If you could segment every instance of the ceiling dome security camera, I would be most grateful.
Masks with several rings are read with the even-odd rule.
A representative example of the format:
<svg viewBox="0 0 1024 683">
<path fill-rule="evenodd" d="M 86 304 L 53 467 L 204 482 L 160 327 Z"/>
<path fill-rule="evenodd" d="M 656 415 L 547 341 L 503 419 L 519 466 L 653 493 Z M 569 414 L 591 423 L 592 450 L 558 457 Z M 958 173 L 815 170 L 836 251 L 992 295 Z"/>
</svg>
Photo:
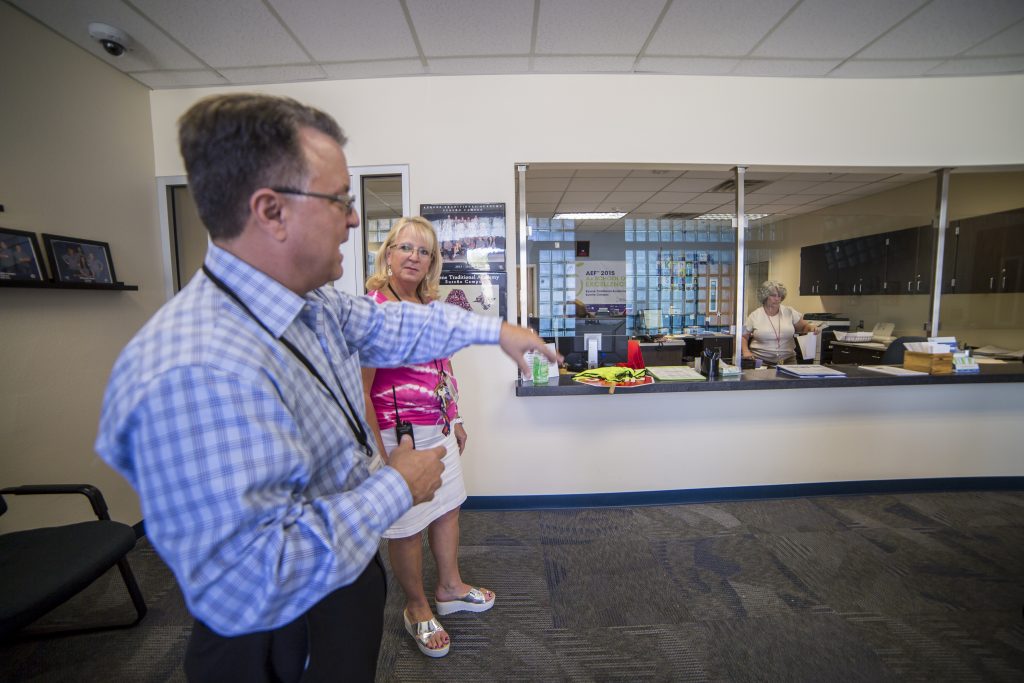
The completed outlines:
<svg viewBox="0 0 1024 683">
<path fill-rule="evenodd" d="M 93 39 L 97 40 L 106 52 L 113 57 L 120 57 L 130 50 L 132 45 L 132 39 L 127 33 L 115 27 L 102 23 L 90 23 L 88 27 L 89 34 Z"/>
</svg>

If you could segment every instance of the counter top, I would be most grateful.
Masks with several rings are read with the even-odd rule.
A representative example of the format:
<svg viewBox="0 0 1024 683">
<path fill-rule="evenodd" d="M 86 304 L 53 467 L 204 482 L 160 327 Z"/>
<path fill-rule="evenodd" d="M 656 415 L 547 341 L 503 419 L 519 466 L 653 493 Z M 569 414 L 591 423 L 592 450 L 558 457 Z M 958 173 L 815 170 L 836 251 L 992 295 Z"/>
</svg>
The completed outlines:
<svg viewBox="0 0 1024 683">
<path fill-rule="evenodd" d="M 875 372 L 860 366 L 848 365 L 832 366 L 846 373 L 847 377 L 823 378 L 794 378 L 777 374 L 775 369 L 744 370 L 740 376 L 705 381 L 659 382 L 646 386 L 616 388 L 613 395 L 717 391 L 828 388 L 910 385 L 943 385 L 1024 382 L 1024 363 L 1011 362 L 1003 364 L 982 364 L 978 373 L 968 373 L 941 375 L 919 375 L 900 377 Z M 518 380 L 516 384 L 516 395 L 525 397 L 542 396 L 566 396 L 610 394 L 608 389 L 586 385 L 572 380 L 572 375 L 560 375 L 545 385 L 524 384 Z"/>
</svg>

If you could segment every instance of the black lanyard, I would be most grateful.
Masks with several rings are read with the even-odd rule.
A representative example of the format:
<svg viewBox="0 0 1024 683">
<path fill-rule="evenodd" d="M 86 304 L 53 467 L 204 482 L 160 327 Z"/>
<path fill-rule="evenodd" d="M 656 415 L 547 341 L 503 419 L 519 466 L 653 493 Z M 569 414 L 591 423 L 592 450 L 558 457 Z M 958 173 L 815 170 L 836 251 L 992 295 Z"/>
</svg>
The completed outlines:
<svg viewBox="0 0 1024 683">
<path fill-rule="evenodd" d="M 228 285 L 215 276 L 204 264 L 202 270 L 212 283 L 228 295 L 255 321 L 274 339 L 282 343 L 306 368 L 320 383 L 328 392 L 341 412 L 358 442 L 368 456 L 372 456 L 373 452 L 368 443 L 367 433 L 361 422 L 356 417 L 356 412 L 346 394 L 339 379 L 338 387 L 348 408 L 347 412 L 334 392 L 307 357 L 291 342 L 282 336 L 278 338 L 251 310 Z"/>
</svg>

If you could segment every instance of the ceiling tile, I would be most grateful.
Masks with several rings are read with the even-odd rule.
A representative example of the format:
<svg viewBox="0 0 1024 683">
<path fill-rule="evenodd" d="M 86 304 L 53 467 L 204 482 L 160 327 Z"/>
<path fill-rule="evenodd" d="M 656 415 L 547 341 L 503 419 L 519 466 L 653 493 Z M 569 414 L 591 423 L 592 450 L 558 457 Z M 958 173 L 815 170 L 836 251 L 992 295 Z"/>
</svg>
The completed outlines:
<svg viewBox="0 0 1024 683">
<path fill-rule="evenodd" d="M 591 72 L 610 73 L 631 72 L 635 61 L 634 56 L 538 56 L 533 58 L 533 71 L 544 73 L 584 73 Z"/>
<path fill-rule="evenodd" d="M 540 177 L 533 177 L 532 173 L 527 177 L 526 184 L 526 192 L 543 191 L 553 191 L 564 192 L 567 188 L 569 184 L 569 178 L 563 177 L 554 177 L 550 178 Z"/>
<path fill-rule="evenodd" d="M 191 70 L 202 69 L 205 65 L 153 24 L 119 0 L 97 0 L 87 3 L 74 0 L 11 0 L 13 4 L 89 52 L 118 69 L 128 72 L 163 69 L 180 70 Z M 120 58 L 115 58 L 107 54 L 96 40 L 92 39 L 88 31 L 88 25 L 94 22 L 105 23 L 123 31 L 131 38 L 133 44 L 128 52 Z"/>
<path fill-rule="evenodd" d="M 443 58 L 433 57 L 428 60 L 427 71 L 432 74 L 459 75 L 478 74 L 520 74 L 529 72 L 529 57 L 503 57 Z"/>
<path fill-rule="evenodd" d="M 741 60 L 732 73 L 733 75 L 742 76 L 802 77 L 819 77 L 827 74 L 839 64 L 841 60 L 798 60 L 776 59 L 759 59 L 750 58 Z"/>
<path fill-rule="evenodd" d="M 881 35 L 893 25 L 921 6 L 924 0 L 805 0 L 753 51 L 752 56 L 815 59 L 848 57 Z"/>
<path fill-rule="evenodd" d="M 534 5 L 533 0 L 503 0 L 499 2 L 480 2 L 476 0 L 446 0 L 442 4 L 432 0 L 405 0 L 415 29 L 425 56 L 514 55 L 525 55 L 530 53 Z"/>
<path fill-rule="evenodd" d="M 212 67 L 234 67 L 307 63 L 309 58 L 284 27 L 260 0 L 230 0 L 218 2 L 207 2 L 203 0 L 178 0 L 172 3 L 161 0 L 133 0 L 135 6 L 152 20 L 158 23 L 179 42 Z"/>
<path fill-rule="evenodd" d="M 949 60 L 930 70 L 927 75 L 940 76 L 961 76 L 995 74 L 1007 74 L 1024 72 L 1024 55 L 1013 57 L 1002 57 L 959 59 Z"/>
<path fill-rule="evenodd" d="M 774 182 L 769 187 L 771 192 L 775 194 L 792 194 L 806 191 L 810 188 L 821 185 L 821 183 L 816 181 L 792 180 L 783 180 Z"/>
<path fill-rule="evenodd" d="M 594 178 L 576 177 L 571 181 L 568 189 L 571 191 L 601 191 L 605 193 L 615 189 L 622 180 L 614 177 L 610 178 Z"/>
<path fill-rule="evenodd" d="M 295 65 L 289 66 L 250 67 L 242 68 L 222 68 L 217 70 L 231 83 L 238 84 L 247 84 L 323 80 L 327 78 L 326 74 L 318 65 Z"/>
<path fill-rule="evenodd" d="M 314 59 L 327 62 L 361 61 L 418 57 L 404 13 L 399 2 L 338 2 L 334 0 L 268 0 L 288 27 Z"/>
<path fill-rule="evenodd" d="M 1024 54 L 1024 21 L 1020 21 L 987 40 L 969 49 L 960 56 L 1010 56 Z"/>
<path fill-rule="evenodd" d="M 795 4 L 798 0 L 760 0 L 756 3 L 745 0 L 718 0 L 714 2 L 703 0 L 676 0 L 670 7 L 645 52 L 646 55 L 678 56 L 740 56 L 748 54 L 759 42 Z"/>
<path fill-rule="evenodd" d="M 689 192 L 663 191 L 662 192 L 658 192 L 651 197 L 651 201 L 668 203 L 673 202 L 677 204 L 683 203 L 691 200 L 699 196 L 697 192 Z"/>
<path fill-rule="evenodd" d="M 638 210 L 642 212 L 647 212 L 653 215 L 660 215 L 676 211 L 677 208 L 680 207 L 681 203 L 646 202 L 638 207 Z"/>
<path fill-rule="evenodd" d="M 609 203 L 618 203 L 641 202 L 645 201 L 651 196 L 651 192 L 647 191 L 617 191 L 608 195 L 604 202 Z"/>
<path fill-rule="evenodd" d="M 541 165 L 529 165 L 526 176 L 528 181 L 532 179 L 543 178 L 571 178 L 578 172 L 573 168 L 568 166 L 559 168 L 544 167 Z"/>
<path fill-rule="evenodd" d="M 627 177 L 630 173 L 629 169 L 594 169 L 582 168 L 575 173 L 575 177 L 580 178 L 622 178 Z"/>
<path fill-rule="evenodd" d="M 367 62 L 331 63 L 322 63 L 322 67 L 329 78 L 336 79 L 376 78 L 394 76 L 404 76 L 424 74 L 427 72 L 418 59 L 414 60 L 386 60 Z"/>
<path fill-rule="evenodd" d="M 527 194 L 527 198 L 529 202 L 547 203 L 556 204 L 562 199 L 563 192 L 559 191 L 545 191 L 530 189 L 528 185 Z"/>
<path fill-rule="evenodd" d="M 866 58 L 909 58 L 952 57 L 992 37 L 1001 30 L 1024 17 L 1024 2 L 1017 0 L 934 0 L 856 56 Z"/>
<path fill-rule="evenodd" d="M 186 70 L 182 71 L 164 70 L 163 71 L 135 72 L 129 75 L 136 80 L 153 89 L 166 89 L 225 85 L 229 82 L 213 70 Z"/>
<path fill-rule="evenodd" d="M 854 59 L 842 64 L 828 75 L 833 77 L 856 78 L 879 78 L 912 77 L 923 76 L 942 63 L 942 60 L 868 60 Z"/>
<path fill-rule="evenodd" d="M 687 176 L 673 181 L 662 189 L 663 191 L 701 193 L 706 191 L 722 182 L 723 176 L 718 176 L 711 178 L 691 178 L 688 173 Z"/>
<path fill-rule="evenodd" d="M 582 204 L 589 203 L 593 204 L 603 201 L 608 201 L 608 192 L 600 191 L 601 192 L 585 191 L 566 191 L 562 199 L 562 203 Z"/>
<path fill-rule="evenodd" d="M 813 186 L 804 192 L 808 194 L 821 194 L 826 193 L 830 194 L 854 192 L 868 184 L 867 182 L 862 182 L 839 180 L 821 183 Z"/>
<path fill-rule="evenodd" d="M 540 54 L 557 54 L 561 55 L 578 54 L 625 54 L 636 55 L 644 45 L 664 4 L 664 0 L 632 0 L 625 2 L 618 0 L 545 0 L 540 5 L 535 53 Z"/>
<path fill-rule="evenodd" d="M 622 191 L 642 191 L 655 192 L 664 189 L 672 180 L 668 178 L 659 177 L 639 178 L 630 177 L 623 180 L 616 189 Z"/>
</svg>

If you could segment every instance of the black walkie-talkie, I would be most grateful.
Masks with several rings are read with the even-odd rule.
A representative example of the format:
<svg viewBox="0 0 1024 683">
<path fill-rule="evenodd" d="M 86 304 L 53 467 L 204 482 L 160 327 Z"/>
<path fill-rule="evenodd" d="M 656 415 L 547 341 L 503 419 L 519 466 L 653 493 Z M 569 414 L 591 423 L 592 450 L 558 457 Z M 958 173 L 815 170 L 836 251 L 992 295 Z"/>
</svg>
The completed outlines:
<svg viewBox="0 0 1024 683">
<path fill-rule="evenodd" d="M 412 425 L 410 422 L 401 420 L 399 416 L 396 395 L 394 385 L 392 389 L 393 395 L 393 402 L 395 410 L 396 423 L 395 427 L 398 445 L 400 444 L 403 436 L 408 435 L 412 442 L 413 448 L 415 448 L 415 444 Z"/>
</svg>

